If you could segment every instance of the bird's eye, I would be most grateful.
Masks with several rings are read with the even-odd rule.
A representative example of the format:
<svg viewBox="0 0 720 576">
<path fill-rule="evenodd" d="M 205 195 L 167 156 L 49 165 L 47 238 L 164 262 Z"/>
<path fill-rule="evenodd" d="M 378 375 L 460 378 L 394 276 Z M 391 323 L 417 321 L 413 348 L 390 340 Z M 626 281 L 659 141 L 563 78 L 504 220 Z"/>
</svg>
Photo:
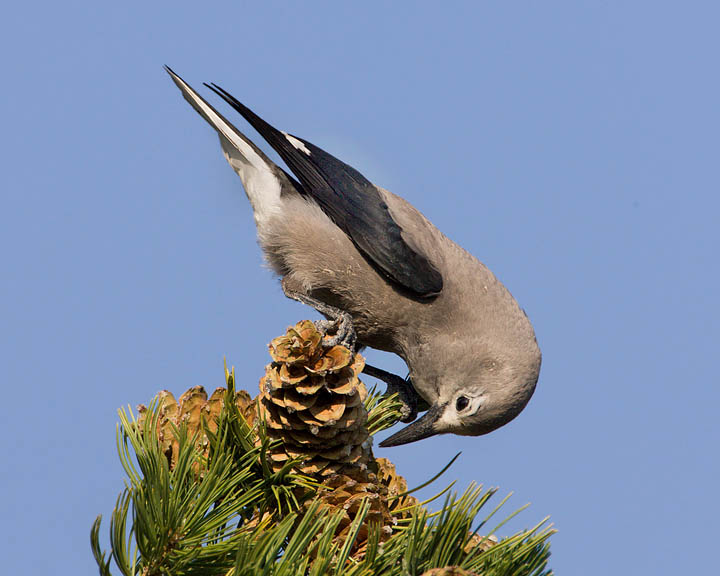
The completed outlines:
<svg viewBox="0 0 720 576">
<path fill-rule="evenodd" d="M 465 396 L 461 396 L 457 398 L 456 403 L 456 410 L 459 412 L 464 410 L 468 407 L 469 403 L 469 399 Z"/>
</svg>

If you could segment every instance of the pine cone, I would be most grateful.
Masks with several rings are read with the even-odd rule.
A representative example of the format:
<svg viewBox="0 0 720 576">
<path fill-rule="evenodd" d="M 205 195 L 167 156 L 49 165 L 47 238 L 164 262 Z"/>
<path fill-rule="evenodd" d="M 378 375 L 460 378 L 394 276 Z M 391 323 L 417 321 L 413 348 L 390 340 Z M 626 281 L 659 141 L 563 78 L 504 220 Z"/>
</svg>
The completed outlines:
<svg viewBox="0 0 720 576">
<path fill-rule="evenodd" d="M 272 449 L 269 458 L 273 469 L 278 470 L 294 459 L 298 471 L 315 477 L 321 481 L 317 496 L 330 512 L 343 511 L 343 517 L 335 534 L 340 541 L 346 538 L 364 499 L 369 502 L 370 507 L 353 547 L 355 554 L 362 553 L 371 524 L 381 525 L 383 539 L 391 533 L 394 521 L 387 507 L 387 489 L 367 466 L 374 461 L 366 427 L 367 413 L 364 403 L 368 391 L 358 377 L 364 366 L 364 358 L 341 346 L 325 347 L 321 334 L 312 322 L 304 321 L 288 329 L 286 334 L 271 341 L 269 349 L 273 362 L 266 367 L 266 373 L 260 382 L 259 412 L 266 422 L 268 436 L 281 440 L 280 444 Z"/>
<path fill-rule="evenodd" d="M 469 571 L 457 566 L 447 566 L 442 568 L 436 568 L 428 570 L 420 576 L 479 576 L 477 573 Z"/>
<path fill-rule="evenodd" d="M 477 547 L 483 552 L 488 550 L 495 546 L 498 542 L 498 538 L 494 535 L 482 536 L 476 533 L 473 533 L 469 541 L 466 545 L 464 549 L 465 552 L 468 553 L 473 549 Z"/>
<path fill-rule="evenodd" d="M 313 323 L 306 320 L 287 330 L 286 335 L 274 339 L 269 346 L 270 355 L 274 361 L 266 367 L 266 373 L 260 382 L 259 412 L 267 425 L 268 436 L 283 441 L 270 452 L 270 462 L 274 470 L 281 470 L 289 460 L 299 459 L 296 469 L 305 474 L 323 477 L 338 473 L 348 468 L 364 468 L 372 457 L 368 440 L 369 434 L 364 425 L 367 420 L 367 412 L 363 403 L 368 392 L 358 377 L 364 366 L 364 358 L 341 346 L 326 348 L 322 345 L 322 336 Z"/>
<path fill-rule="evenodd" d="M 397 474 L 394 464 L 385 458 L 377 458 L 374 463 L 377 468 L 376 473 L 380 483 L 385 487 L 387 493 L 388 507 L 391 514 L 397 519 L 405 518 L 410 516 L 413 508 L 418 505 L 418 501 L 415 497 L 408 495 L 402 496 L 407 490 L 407 483 L 403 477 Z"/>
<path fill-rule="evenodd" d="M 352 468 L 345 473 L 337 474 L 327 477 L 323 482 L 318 491 L 318 496 L 322 503 L 329 507 L 330 514 L 342 510 L 343 515 L 335 533 L 339 541 L 344 541 L 347 536 L 364 500 L 368 502 L 370 507 L 359 530 L 352 549 L 353 557 L 359 557 L 364 553 L 371 524 L 380 527 L 380 541 L 386 540 L 392 532 L 392 528 L 395 522 L 387 507 L 387 490 L 379 483 L 376 475 L 366 469 Z"/>
<path fill-rule="evenodd" d="M 161 448 L 166 456 L 171 470 L 176 466 L 179 450 L 179 443 L 175 429 L 185 423 L 188 438 L 196 437 L 196 449 L 206 458 L 208 454 L 209 444 L 207 432 L 214 433 L 217 429 L 217 419 L 223 407 L 226 390 L 218 387 L 209 398 L 203 386 L 195 386 L 181 395 L 178 402 L 169 391 L 165 390 L 158 393 L 159 415 L 156 432 Z M 253 400 L 246 391 L 237 391 L 235 397 L 236 405 L 251 426 L 255 417 L 255 408 Z M 147 414 L 146 406 L 138 405 L 138 425 L 142 431 Z"/>
</svg>

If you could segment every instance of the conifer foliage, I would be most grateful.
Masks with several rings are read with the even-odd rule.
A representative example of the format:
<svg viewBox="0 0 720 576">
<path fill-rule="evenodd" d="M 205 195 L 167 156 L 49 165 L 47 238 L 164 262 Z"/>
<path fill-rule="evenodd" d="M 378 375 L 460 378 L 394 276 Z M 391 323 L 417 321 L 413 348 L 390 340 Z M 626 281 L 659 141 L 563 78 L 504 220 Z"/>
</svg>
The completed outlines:
<svg viewBox="0 0 720 576">
<path fill-rule="evenodd" d="M 234 371 L 225 370 L 225 385 L 208 397 L 202 387 L 191 388 L 177 400 L 167 391 L 160 392 L 148 407 L 140 406 L 137 415 L 122 409 L 117 431 L 118 451 L 127 479 L 110 518 L 110 551 L 103 551 L 100 541 L 101 516 L 96 519 L 91 531 L 91 545 L 101 576 L 110 576 L 114 567 L 123 575 L 273 576 L 368 575 L 449 576 L 546 575 L 551 527 L 544 521 L 529 529 L 499 540 L 491 523 L 507 498 L 485 513 L 494 490 L 473 485 L 460 495 L 443 490 L 444 504 L 434 513 L 413 497 L 389 460 L 373 457 L 371 437 L 400 418 L 398 399 L 368 392 L 359 377 L 365 364 L 361 356 L 339 346 L 327 347 L 313 323 L 304 320 L 270 343 L 271 362 L 260 382 L 260 393 L 254 401 L 245 391 L 237 391 Z"/>
</svg>

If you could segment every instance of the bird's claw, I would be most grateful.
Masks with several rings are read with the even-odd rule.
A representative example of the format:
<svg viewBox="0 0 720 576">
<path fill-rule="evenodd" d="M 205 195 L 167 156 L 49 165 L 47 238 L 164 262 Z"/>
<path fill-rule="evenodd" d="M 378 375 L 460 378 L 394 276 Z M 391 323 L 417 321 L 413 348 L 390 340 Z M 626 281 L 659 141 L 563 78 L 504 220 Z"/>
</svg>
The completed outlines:
<svg viewBox="0 0 720 576">
<path fill-rule="evenodd" d="M 387 394 L 391 394 L 398 393 L 398 398 L 402 404 L 400 408 L 401 417 L 400 422 L 407 423 L 414 421 L 417 417 L 418 412 L 417 407 L 417 402 L 414 393 L 410 393 L 406 386 L 397 387 L 388 385 L 387 390 Z"/>
<path fill-rule="evenodd" d="M 281 284 L 284 292 L 288 297 L 312 307 L 330 319 L 315 321 L 314 324 L 323 337 L 322 346 L 327 347 L 341 345 L 354 352 L 357 342 L 357 338 L 352 319 L 349 313 L 325 303 L 306 293 L 293 288 L 287 277 L 283 277 Z"/>
<path fill-rule="evenodd" d="M 365 364 L 364 372 L 383 381 L 387 384 L 386 394 L 391 395 L 397 393 L 401 404 L 400 411 L 401 415 L 400 422 L 407 423 L 414 421 L 417 417 L 419 405 L 422 401 L 413 387 L 411 382 L 394 374 L 367 364 Z"/>
<path fill-rule="evenodd" d="M 323 346 L 328 347 L 339 345 L 343 346 L 354 352 L 357 339 L 351 317 L 348 313 L 340 312 L 337 317 L 331 320 L 323 320 L 315 321 L 315 325 L 319 331 L 323 334 Z"/>
</svg>

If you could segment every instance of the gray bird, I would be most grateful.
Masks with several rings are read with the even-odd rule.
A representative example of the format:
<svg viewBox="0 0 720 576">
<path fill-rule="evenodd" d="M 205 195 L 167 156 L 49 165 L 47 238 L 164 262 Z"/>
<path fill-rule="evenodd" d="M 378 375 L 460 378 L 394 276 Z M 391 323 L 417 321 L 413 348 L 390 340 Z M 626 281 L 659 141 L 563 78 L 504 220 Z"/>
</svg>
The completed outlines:
<svg viewBox="0 0 720 576">
<path fill-rule="evenodd" d="M 326 316 L 324 328 L 346 345 L 368 346 L 400 355 L 409 367 L 409 381 L 369 366 L 365 371 L 388 382 L 388 391 L 399 390 L 406 400 L 405 422 L 416 417 L 417 395 L 428 404 L 424 415 L 379 444 L 384 447 L 405 444 L 437 434 L 483 435 L 515 419 L 531 398 L 539 376 L 541 356 L 530 320 L 511 295 L 485 265 L 447 238 L 407 201 L 369 182 L 361 173 L 304 139 L 277 130 L 217 85 L 205 85 L 227 101 L 277 152 L 297 179 L 272 162 L 264 153 L 169 68 L 165 68 L 187 101 L 218 133 L 224 155 L 241 180 L 252 206 L 260 245 L 269 264 L 281 278 L 285 295 L 310 305 Z"/>
</svg>

